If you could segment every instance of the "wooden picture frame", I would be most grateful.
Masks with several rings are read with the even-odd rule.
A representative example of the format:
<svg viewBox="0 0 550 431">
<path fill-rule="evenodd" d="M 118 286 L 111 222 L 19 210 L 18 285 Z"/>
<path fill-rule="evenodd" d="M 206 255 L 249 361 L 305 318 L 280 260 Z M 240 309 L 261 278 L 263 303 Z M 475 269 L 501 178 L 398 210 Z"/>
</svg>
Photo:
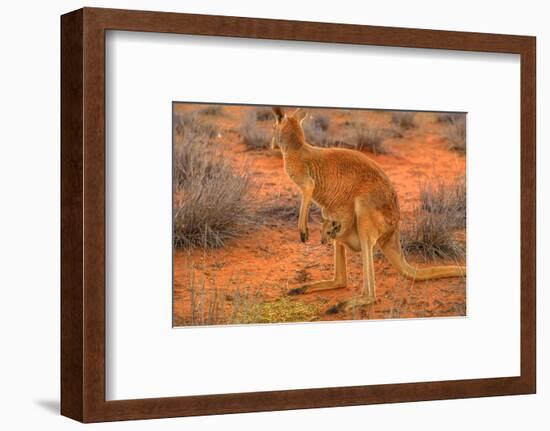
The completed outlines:
<svg viewBox="0 0 550 431">
<path fill-rule="evenodd" d="M 61 414 L 83 422 L 91 422 L 325 407 L 536 393 L 536 175 L 535 55 L 536 39 L 532 37 L 293 21 L 89 8 L 85 8 L 61 16 L 61 119 L 61 225 Z M 325 388 L 110 401 L 106 401 L 105 339 L 105 30 L 118 30 L 335 43 L 519 54 L 521 59 L 521 376 L 513 377 Z"/>
</svg>

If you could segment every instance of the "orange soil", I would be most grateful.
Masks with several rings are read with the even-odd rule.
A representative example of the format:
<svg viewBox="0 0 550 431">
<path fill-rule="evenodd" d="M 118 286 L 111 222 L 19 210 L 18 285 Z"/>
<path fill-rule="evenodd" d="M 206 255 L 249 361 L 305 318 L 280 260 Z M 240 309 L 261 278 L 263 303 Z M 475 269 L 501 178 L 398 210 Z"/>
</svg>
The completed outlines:
<svg viewBox="0 0 550 431">
<path fill-rule="evenodd" d="M 310 238 L 307 244 L 300 243 L 297 221 L 274 223 L 271 219 L 219 249 L 212 250 L 174 251 L 174 322 L 176 326 L 190 324 L 190 284 L 203 280 L 207 288 L 215 285 L 230 293 L 237 289 L 248 289 L 261 295 L 262 300 L 269 301 L 285 295 L 286 290 L 299 286 L 305 282 L 332 278 L 332 245 L 321 245 L 318 222 L 309 222 Z M 420 182 L 443 176 L 451 181 L 466 174 L 465 157 L 447 149 L 443 132 L 446 125 L 436 122 L 434 114 L 417 113 L 415 117 L 418 127 L 405 131 L 402 138 L 393 138 L 386 140 L 392 153 L 384 155 L 367 154 L 381 166 L 392 180 L 399 196 L 403 221 L 409 216 L 418 200 Z M 383 257 L 378 256 L 375 263 L 377 302 L 366 308 L 333 314 L 320 313 L 319 320 L 335 320 L 462 316 L 466 313 L 466 279 L 454 278 L 414 282 L 399 275 Z M 223 116 L 205 117 L 205 121 L 211 121 L 222 130 L 217 140 L 237 166 L 247 161 L 259 187 L 257 204 L 279 195 L 283 199 L 297 195 L 297 188 L 283 171 L 283 160 L 277 152 L 269 150 L 255 152 L 247 151 L 240 141 L 238 129 L 248 108 L 225 106 Z M 322 309 L 326 310 L 339 302 L 359 294 L 363 281 L 361 257 L 359 253 L 348 252 L 348 288 L 289 297 L 307 303 L 322 304 Z M 382 127 L 391 128 L 391 114 L 387 112 L 366 111 L 361 114 L 369 124 L 375 123 Z M 355 113 L 319 110 L 331 117 L 331 127 L 337 127 Z M 177 110 L 197 109 L 197 105 L 176 105 Z M 224 313 L 230 313 L 231 302 L 225 301 Z M 425 264 L 411 256 L 410 261 Z M 264 127 L 272 127 L 268 120 Z"/>
</svg>

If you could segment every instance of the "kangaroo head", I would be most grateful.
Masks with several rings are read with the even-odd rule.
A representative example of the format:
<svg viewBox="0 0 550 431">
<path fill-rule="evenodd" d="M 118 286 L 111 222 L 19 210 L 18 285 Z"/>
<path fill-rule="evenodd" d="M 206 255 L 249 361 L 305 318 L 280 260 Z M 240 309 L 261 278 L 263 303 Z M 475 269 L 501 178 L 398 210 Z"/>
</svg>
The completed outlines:
<svg viewBox="0 0 550 431">
<path fill-rule="evenodd" d="M 341 223 L 336 221 L 327 219 L 323 219 L 321 230 L 321 243 L 324 244 L 334 239 L 341 230 Z"/>
<path fill-rule="evenodd" d="M 273 127 L 273 135 L 271 145 L 272 149 L 280 148 L 283 152 L 292 147 L 297 147 L 303 144 L 305 140 L 302 124 L 307 116 L 307 111 L 300 108 L 297 109 L 288 117 L 280 106 L 272 108 L 275 119 Z"/>
</svg>

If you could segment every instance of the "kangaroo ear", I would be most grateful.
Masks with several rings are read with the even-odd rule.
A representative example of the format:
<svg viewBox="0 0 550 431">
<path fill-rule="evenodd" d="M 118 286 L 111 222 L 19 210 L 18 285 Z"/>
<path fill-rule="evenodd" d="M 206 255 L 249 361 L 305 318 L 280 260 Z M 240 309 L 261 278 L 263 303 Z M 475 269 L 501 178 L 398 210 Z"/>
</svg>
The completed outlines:
<svg viewBox="0 0 550 431">
<path fill-rule="evenodd" d="M 308 115 L 308 111 L 302 108 L 298 108 L 293 114 L 292 116 L 298 120 L 301 125 L 305 119 L 306 119 Z"/>
<path fill-rule="evenodd" d="M 280 122 L 283 118 L 285 114 L 284 113 L 283 109 L 280 107 L 273 107 L 272 110 L 277 122 Z"/>
</svg>

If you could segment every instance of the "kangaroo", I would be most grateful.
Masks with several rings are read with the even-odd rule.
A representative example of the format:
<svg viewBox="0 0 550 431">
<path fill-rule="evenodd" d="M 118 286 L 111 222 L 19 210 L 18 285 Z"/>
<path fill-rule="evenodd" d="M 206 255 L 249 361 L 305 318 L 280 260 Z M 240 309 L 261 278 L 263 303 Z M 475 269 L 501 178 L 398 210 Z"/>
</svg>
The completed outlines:
<svg viewBox="0 0 550 431">
<path fill-rule="evenodd" d="M 347 302 L 347 306 L 372 304 L 376 301 L 374 269 L 374 246 L 378 245 L 392 265 L 404 276 L 418 280 L 463 276 L 466 272 L 466 266 L 447 265 L 418 268 L 411 266 L 405 258 L 400 241 L 400 211 L 397 194 L 389 178 L 375 162 L 359 151 L 340 148 L 321 148 L 310 145 L 305 140 L 302 124 L 308 114 L 300 108 L 288 117 L 282 108 L 277 107 L 272 109 L 275 117 L 271 145 L 273 149 L 279 148 L 283 156 L 285 172 L 302 192 L 298 223 L 301 242 L 305 242 L 310 238 L 307 224 L 309 210 L 312 200 L 322 209 L 323 218 L 331 229 L 327 238 L 333 239 L 334 253 L 334 276 L 332 280 L 314 282 L 289 291 L 290 295 L 332 289 L 346 288 L 347 284 L 346 250 L 362 253 L 364 280 L 361 294 Z"/>
<path fill-rule="evenodd" d="M 342 227 L 341 223 L 337 221 L 323 218 L 322 222 L 321 231 L 321 244 L 325 244 L 332 240 L 334 240 L 340 231 Z"/>
</svg>

